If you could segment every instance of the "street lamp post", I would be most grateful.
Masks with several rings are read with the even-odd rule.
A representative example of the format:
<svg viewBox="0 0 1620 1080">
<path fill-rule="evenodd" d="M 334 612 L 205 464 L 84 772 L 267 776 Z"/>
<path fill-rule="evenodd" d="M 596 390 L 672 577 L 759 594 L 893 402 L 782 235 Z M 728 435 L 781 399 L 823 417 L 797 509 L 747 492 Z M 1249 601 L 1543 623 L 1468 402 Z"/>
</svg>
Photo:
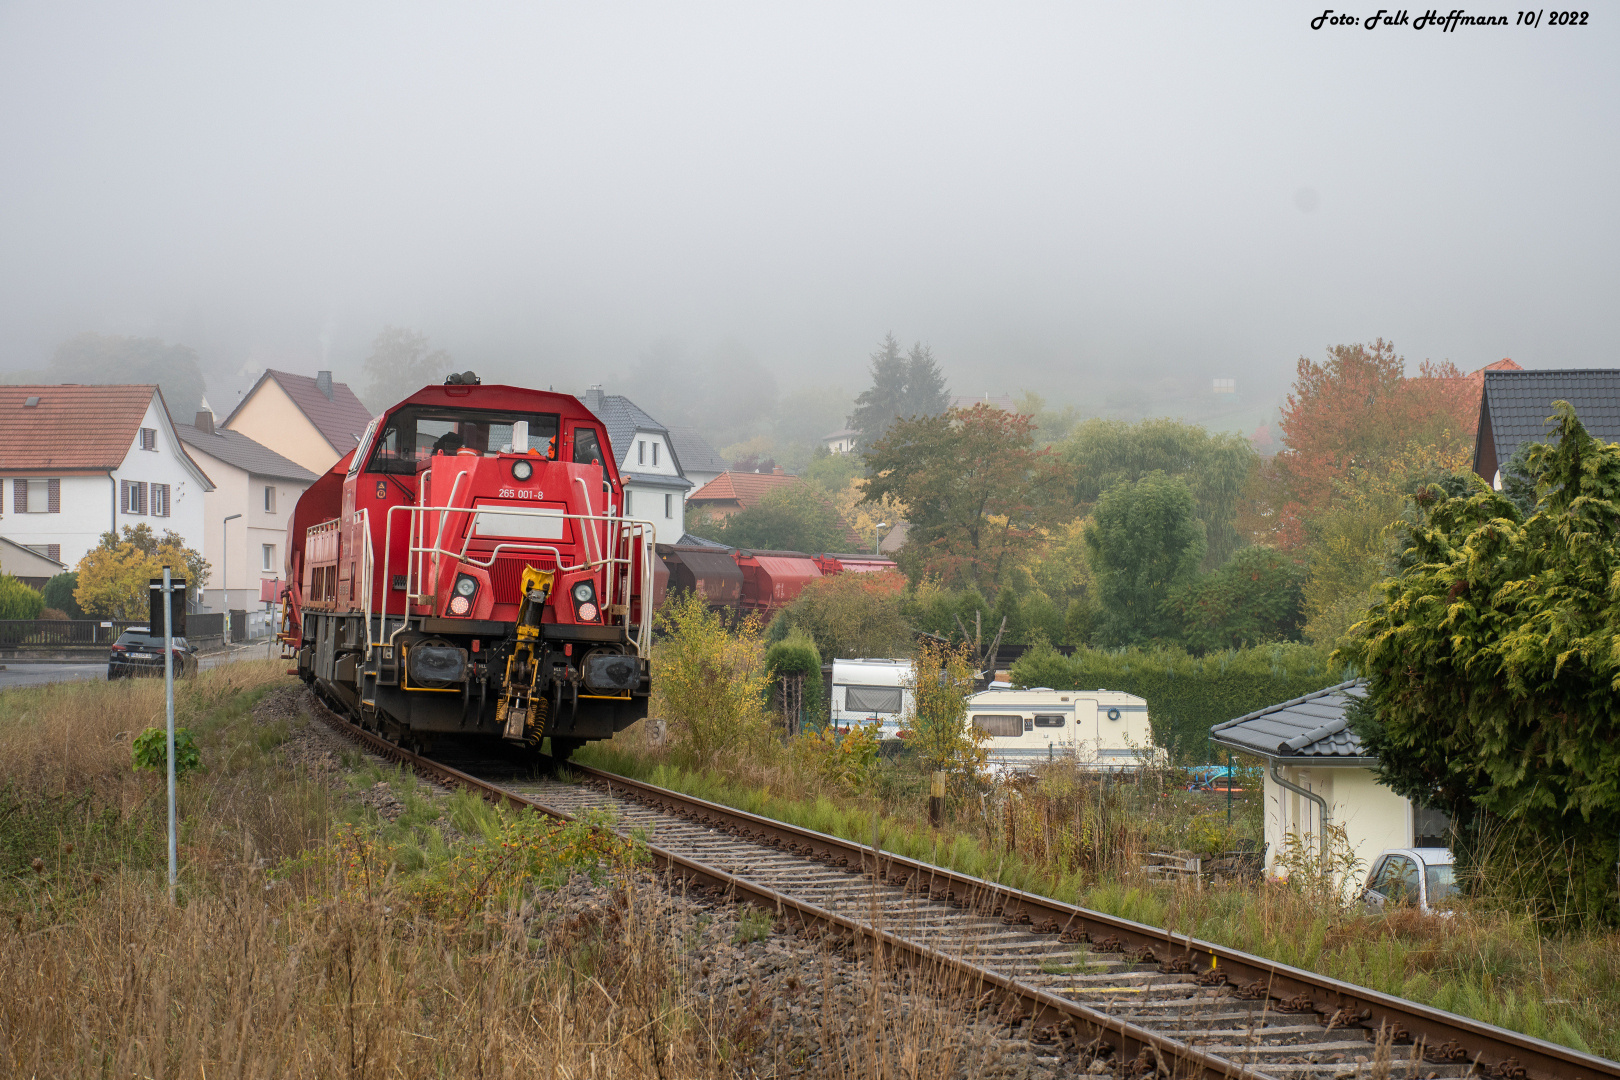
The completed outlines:
<svg viewBox="0 0 1620 1080">
<path fill-rule="evenodd" d="M 874 550 L 874 556 L 881 555 L 881 550 L 882 530 L 889 527 L 888 523 L 878 523 L 875 527 L 876 540 Z"/>
<path fill-rule="evenodd" d="M 228 565 L 228 523 L 243 516 L 238 513 L 223 518 L 222 527 L 221 569 L 222 592 L 224 603 L 224 648 L 229 649 L 231 642 L 230 612 L 228 590 L 228 579 L 227 575 Z"/>
</svg>

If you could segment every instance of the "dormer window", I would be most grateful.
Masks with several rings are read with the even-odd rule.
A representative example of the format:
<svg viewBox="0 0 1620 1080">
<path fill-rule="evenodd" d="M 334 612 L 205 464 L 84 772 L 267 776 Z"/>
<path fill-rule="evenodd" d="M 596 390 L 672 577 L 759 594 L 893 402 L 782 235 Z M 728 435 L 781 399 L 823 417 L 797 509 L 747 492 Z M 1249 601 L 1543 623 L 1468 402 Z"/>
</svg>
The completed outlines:
<svg viewBox="0 0 1620 1080">
<path fill-rule="evenodd" d="M 644 465 L 646 462 L 646 453 L 647 443 L 643 440 L 638 442 L 638 464 Z"/>
<path fill-rule="evenodd" d="M 655 441 L 652 445 L 652 463 L 655 468 L 659 466 L 659 454 L 660 444 Z"/>
<path fill-rule="evenodd" d="M 40 396 L 34 395 L 36 396 L 29 396 L 25 399 L 24 406 L 26 408 L 32 408 L 37 407 L 40 401 Z"/>
</svg>

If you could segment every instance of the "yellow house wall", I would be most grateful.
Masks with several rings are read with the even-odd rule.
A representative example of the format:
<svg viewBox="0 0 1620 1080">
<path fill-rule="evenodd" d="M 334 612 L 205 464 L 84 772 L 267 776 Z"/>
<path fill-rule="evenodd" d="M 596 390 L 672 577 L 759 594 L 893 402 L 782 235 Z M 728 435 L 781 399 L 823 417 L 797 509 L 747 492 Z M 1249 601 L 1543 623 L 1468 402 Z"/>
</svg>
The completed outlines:
<svg viewBox="0 0 1620 1080">
<path fill-rule="evenodd" d="M 239 432 L 319 475 L 324 473 L 341 457 L 274 379 L 267 379 L 230 420 L 229 428 Z"/>
<path fill-rule="evenodd" d="M 1332 824 L 1345 827 L 1351 848 L 1359 864 L 1353 876 L 1358 885 L 1377 853 L 1388 848 L 1411 846 L 1412 838 L 1412 811 L 1408 800 L 1376 782 L 1374 774 L 1367 768 L 1307 768 L 1284 767 L 1280 770 L 1284 778 L 1326 800 Z M 1317 851 L 1320 840 L 1320 811 L 1312 801 L 1285 789 L 1272 780 L 1268 773 L 1264 781 L 1266 860 L 1268 872 L 1275 869 L 1290 830 L 1298 831 Z"/>
</svg>

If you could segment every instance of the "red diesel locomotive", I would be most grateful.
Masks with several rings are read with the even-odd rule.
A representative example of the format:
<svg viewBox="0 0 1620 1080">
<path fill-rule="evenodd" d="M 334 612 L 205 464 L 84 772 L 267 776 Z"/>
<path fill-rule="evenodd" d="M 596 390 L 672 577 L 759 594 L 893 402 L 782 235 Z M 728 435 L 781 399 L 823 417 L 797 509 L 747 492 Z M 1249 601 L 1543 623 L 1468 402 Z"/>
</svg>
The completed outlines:
<svg viewBox="0 0 1620 1080">
<path fill-rule="evenodd" d="M 416 749 L 443 735 L 486 735 L 534 749 L 549 736 L 553 756 L 562 760 L 586 740 L 606 738 L 646 715 L 655 569 L 653 525 L 623 516 L 623 492 L 604 424 L 573 396 L 508 386 L 483 386 L 470 371 L 419 391 L 372 421 L 356 448 L 302 494 L 289 527 L 283 644 L 301 676 L 354 721 Z"/>
</svg>

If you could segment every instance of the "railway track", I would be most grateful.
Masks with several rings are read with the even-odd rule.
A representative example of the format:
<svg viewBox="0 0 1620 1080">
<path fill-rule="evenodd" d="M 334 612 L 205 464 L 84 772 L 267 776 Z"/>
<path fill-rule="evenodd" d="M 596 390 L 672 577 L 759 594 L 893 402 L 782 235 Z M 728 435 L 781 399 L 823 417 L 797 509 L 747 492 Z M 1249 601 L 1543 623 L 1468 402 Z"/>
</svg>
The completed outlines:
<svg viewBox="0 0 1620 1080">
<path fill-rule="evenodd" d="M 1374 1075 L 1374 1058 L 1390 1063 L 1383 1075 L 1411 1080 L 1447 1080 L 1474 1075 L 1502 1080 L 1620 1080 L 1618 1063 L 1224 947 L 1005 887 L 836 837 L 799 828 L 583 766 L 569 766 L 583 782 L 567 783 L 515 774 L 505 762 L 444 762 L 411 753 L 322 709 L 321 718 L 342 734 L 436 782 L 469 788 L 486 797 L 566 818 L 587 810 L 611 815 L 617 829 L 640 831 L 656 866 L 712 899 L 758 905 L 798 932 L 829 934 L 902 963 L 928 967 L 976 1004 L 1012 1024 L 1028 1022 L 1032 1038 L 1123 1075 L 1331 1080 Z"/>
</svg>

